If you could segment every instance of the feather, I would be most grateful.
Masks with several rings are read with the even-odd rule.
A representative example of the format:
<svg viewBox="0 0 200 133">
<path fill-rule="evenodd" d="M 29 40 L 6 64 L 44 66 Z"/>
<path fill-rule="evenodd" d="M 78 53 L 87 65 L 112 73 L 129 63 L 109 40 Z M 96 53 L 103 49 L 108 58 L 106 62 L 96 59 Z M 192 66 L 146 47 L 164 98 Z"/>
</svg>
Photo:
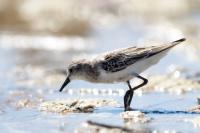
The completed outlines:
<svg viewBox="0 0 200 133">
<path fill-rule="evenodd" d="M 113 51 L 109 53 L 107 53 L 103 55 L 103 60 L 99 63 L 101 63 L 101 66 L 105 71 L 110 72 L 116 72 L 122 70 L 131 65 L 141 60 L 151 57 L 169 49 L 182 42 L 185 41 L 185 38 L 183 38 L 176 41 L 172 42 L 168 44 L 158 46 L 142 47 L 141 48 L 133 47 L 125 48 Z"/>
</svg>

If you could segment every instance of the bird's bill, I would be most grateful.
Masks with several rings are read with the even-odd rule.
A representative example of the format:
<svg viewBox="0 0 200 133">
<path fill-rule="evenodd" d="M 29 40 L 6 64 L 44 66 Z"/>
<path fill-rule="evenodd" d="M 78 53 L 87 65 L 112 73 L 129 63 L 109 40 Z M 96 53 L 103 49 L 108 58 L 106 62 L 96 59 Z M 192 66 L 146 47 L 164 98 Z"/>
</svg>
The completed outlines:
<svg viewBox="0 0 200 133">
<path fill-rule="evenodd" d="M 60 89 L 59 91 L 61 92 L 64 88 L 70 81 L 69 77 L 67 77 Z"/>
</svg>

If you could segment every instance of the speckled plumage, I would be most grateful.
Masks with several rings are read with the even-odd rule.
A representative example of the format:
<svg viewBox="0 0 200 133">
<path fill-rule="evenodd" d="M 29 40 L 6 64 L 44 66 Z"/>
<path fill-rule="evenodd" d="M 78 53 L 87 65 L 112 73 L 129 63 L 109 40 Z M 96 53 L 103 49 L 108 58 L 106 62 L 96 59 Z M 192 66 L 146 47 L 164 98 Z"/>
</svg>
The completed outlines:
<svg viewBox="0 0 200 133">
<path fill-rule="evenodd" d="M 68 76 L 70 76 L 72 80 L 73 79 L 80 79 L 92 82 L 107 83 L 119 82 L 123 82 L 131 79 L 136 75 L 134 74 L 139 74 L 151 66 L 155 64 L 167 53 L 169 49 L 183 41 L 184 41 L 184 39 L 180 39 L 171 43 L 163 45 L 158 46 L 140 47 L 142 48 L 132 47 L 120 49 L 106 53 L 102 54 L 91 60 L 87 59 L 79 60 L 75 62 L 72 63 L 68 68 Z"/>
<path fill-rule="evenodd" d="M 108 72 L 116 72 L 122 70 L 138 61 L 148 58 L 170 48 L 183 41 L 184 40 L 178 40 L 169 44 L 158 46 L 142 47 L 144 48 L 131 47 L 114 51 L 106 54 L 103 61 L 102 62 L 102 68 Z"/>
<path fill-rule="evenodd" d="M 183 38 L 168 44 L 164 45 L 139 48 L 133 47 L 125 48 L 113 51 L 100 55 L 97 57 L 93 59 L 86 59 L 77 61 L 72 63 L 67 69 L 68 75 L 65 81 L 61 87 L 60 90 L 61 92 L 67 84 L 72 80 L 76 79 L 80 79 L 85 80 L 90 82 L 101 83 L 125 82 L 126 82 L 129 88 L 129 90 L 125 93 L 124 100 L 124 105 L 125 111 L 130 110 L 131 110 L 130 106 L 134 91 L 135 90 L 147 84 L 149 81 L 145 78 L 139 75 L 142 72 L 151 66 L 159 62 L 159 61 L 169 50 L 169 49 L 182 42 L 186 40 Z M 144 81 L 142 83 L 138 85 L 133 88 L 131 87 L 130 80 L 135 77 L 136 77 Z"/>
</svg>

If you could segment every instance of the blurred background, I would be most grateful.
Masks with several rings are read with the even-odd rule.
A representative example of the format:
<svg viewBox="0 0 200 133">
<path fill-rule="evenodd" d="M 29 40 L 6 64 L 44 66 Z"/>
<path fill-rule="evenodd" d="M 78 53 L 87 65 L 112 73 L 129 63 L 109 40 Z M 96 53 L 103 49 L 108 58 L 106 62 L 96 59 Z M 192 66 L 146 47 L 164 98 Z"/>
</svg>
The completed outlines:
<svg viewBox="0 0 200 133">
<path fill-rule="evenodd" d="M 0 0 L 0 94 L 0 112 L 7 112 L 0 120 L 7 119 L 6 123 L 9 124 L 14 121 L 26 120 L 26 113 L 20 117 L 15 118 L 16 112 L 19 102 L 25 102 L 20 100 L 28 99 L 28 106 L 37 105 L 42 100 L 62 98 L 66 98 L 67 95 L 56 93 L 65 78 L 64 72 L 68 64 L 73 60 L 78 58 L 95 56 L 97 54 L 119 48 L 131 46 L 140 46 L 157 45 L 170 42 L 184 37 L 188 40 L 182 45 L 180 45 L 173 49 L 159 64 L 147 71 L 144 75 L 148 75 L 165 73 L 177 70 L 188 70 L 195 73 L 199 72 L 200 64 L 200 47 L 199 43 L 200 37 L 200 0 L 194 0 L 125 0 L 50 0 Z M 125 85 L 118 84 L 114 85 L 106 85 L 100 84 L 96 85 L 81 81 L 75 81 L 69 85 L 69 89 L 76 88 L 126 88 Z M 6 126 L 1 128 L 4 131 L 10 131 Z M 32 119 L 36 117 L 28 114 L 28 118 Z M 29 125 L 20 125 L 26 128 L 32 125 Z M 13 129 L 22 130 L 12 125 Z M 34 115 L 35 110 L 28 112 Z M 18 112 L 19 116 L 25 112 Z"/>
<path fill-rule="evenodd" d="M 171 53 L 156 67 L 151 72 L 164 72 L 168 71 L 168 67 L 172 64 L 194 70 L 199 70 L 199 52 L 200 46 L 198 43 L 200 36 L 200 2 L 197 0 L 175 0 L 171 1 L 157 0 L 141 1 L 135 0 L 110 0 L 106 1 L 92 0 L 86 0 L 82 1 L 78 0 L 69 1 L 63 0 L 53 0 L 50 2 L 46 0 L 0 0 L 0 51 L 1 57 L 0 71 L 5 74 L 1 74 L 1 82 L 5 82 L 6 73 L 20 69 L 23 74 L 27 68 L 28 72 L 33 72 L 37 69 L 44 71 L 55 69 L 60 69 L 64 70 L 71 61 L 71 60 L 83 57 L 91 56 L 118 48 L 132 46 L 136 46 L 157 45 L 161 43 L 167 43 L 183 37 L 187 38 L 187 43 L 172 50 L 177 52 Z M 167 67 L 162 67 L 164 65 Z"/>
</svg>

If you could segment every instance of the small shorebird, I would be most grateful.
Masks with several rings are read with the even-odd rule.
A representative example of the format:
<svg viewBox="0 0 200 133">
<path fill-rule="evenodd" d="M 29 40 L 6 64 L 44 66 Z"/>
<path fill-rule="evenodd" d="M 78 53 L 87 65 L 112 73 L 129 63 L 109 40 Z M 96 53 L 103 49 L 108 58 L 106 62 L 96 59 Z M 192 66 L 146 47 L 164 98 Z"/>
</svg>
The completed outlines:
<svg viewBox="0 0 200 133">
<path fill-rule="evenodd" d="M 142 72 L 151 66 L 157 63 L 169 50 L 170 49 L 176 45 L 186 40 L 183 38 L 164 45 L 156 46 L 142 47 L 138 48 L 136 47 L 132 47 L 120 49 L 106 53 L 96 57 L 96 58 L 89 60 L 90 59 L 85 59 L 74 62 L 67 67 L 67 77 L 60 89 L 60 93 L 68 83 L 72 80 L 78 79 L 85 80 L 90 82 L 99 83 L 105 83 L 122 82 L 126 82 L 129 88 L 129 90 L 125 93 L 124 98 L 124 105 L 125 111 L 130 110 L 132 110 L 130 106 L 134 91 L 139 88 L 147 84 L 148 80 L 145 78 L 139 75 Z M 140 84 L 134 87 L 131 87 L 130 80 L 133 78 L 138 78 L 144 81 Z"/>
</svg>

